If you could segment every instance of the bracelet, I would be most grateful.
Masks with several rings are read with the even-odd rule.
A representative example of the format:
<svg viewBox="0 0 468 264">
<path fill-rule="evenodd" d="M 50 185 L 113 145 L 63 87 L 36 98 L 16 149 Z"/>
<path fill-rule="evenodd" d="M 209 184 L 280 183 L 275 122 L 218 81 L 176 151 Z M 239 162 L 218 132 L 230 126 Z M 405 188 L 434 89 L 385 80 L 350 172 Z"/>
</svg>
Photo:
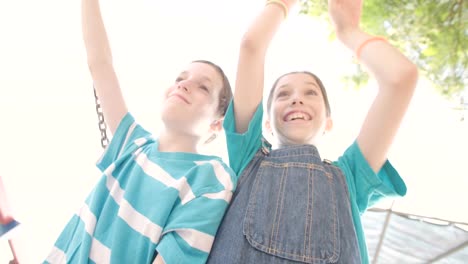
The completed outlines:
<svg viewBox="0 0 468 264">
<path fill-rule="evenodd" d="M 289 12 L 288 6 L 287 5 L 285 1 L 283 0 L 268 0 L 266 3 L 266 5 L 272 4 L 276 4 L 280 6 L 283 10 L 284 14 L 284 18 L 287 18 L 287 16 Z"/>
<path fill-rule="evenodd" d="M 371 42 L 376 41 L 385 41 L 387 40 L 383 37 L 377 36 L 373 36 L 375 37 L 371 37 L 361 43 L 356 50 L 356 57 L 359 61 L 362 50 L 365 46 Z"/>
</svg>

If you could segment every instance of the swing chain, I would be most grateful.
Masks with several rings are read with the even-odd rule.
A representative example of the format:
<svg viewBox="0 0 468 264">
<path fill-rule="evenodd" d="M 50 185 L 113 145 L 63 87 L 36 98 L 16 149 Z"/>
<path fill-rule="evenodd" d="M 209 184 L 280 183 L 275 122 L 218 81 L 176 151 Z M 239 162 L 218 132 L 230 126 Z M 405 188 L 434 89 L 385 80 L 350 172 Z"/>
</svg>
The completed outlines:
<svg viewBox="0 0 468 264">
<path fill-rule="evenodd" d="M 107 126 L 105 122 L 104 116 L 100 103 L 99 99 L 97 95 L 95 87 L 93 86 L 95 102 L 96 111 L 98 118 L 98 127 L 100 131 L 101 137 L 101 144 L 102 148 L 106 148 L 109 142 L 109 138 L 108 140 L 106 129 L 107 131 Z"/>
</svg>

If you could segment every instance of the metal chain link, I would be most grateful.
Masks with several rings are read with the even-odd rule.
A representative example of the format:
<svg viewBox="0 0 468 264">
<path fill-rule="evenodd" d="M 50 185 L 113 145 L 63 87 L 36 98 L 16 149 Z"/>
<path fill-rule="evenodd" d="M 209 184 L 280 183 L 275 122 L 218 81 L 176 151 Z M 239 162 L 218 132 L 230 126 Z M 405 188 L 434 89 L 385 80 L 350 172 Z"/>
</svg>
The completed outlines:
<svg viewBox="0 0 468 264">
<path fill-rule="evenodd" d="M 109 142 L 109 140 L 107 136 L 107 126 L 105 122 L 104 115 L 100 104 L 99 99 L 97 95 L 95 87 L 93 86 L 94 93 L 95 103 L 96 112 L 98 117 L 98 127 L 100 131 L 101 137 L 101 144 L 102 148 L 106 148 Z"/>
</svg>

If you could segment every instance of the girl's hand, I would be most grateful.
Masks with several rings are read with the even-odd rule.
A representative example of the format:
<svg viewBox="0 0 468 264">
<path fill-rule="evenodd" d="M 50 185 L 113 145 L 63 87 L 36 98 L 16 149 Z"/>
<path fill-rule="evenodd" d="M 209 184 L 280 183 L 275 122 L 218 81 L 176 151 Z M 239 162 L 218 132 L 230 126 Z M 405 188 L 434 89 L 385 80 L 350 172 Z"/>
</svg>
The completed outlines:
<svg viewBox="0 0 468 264">
<path fill-rule="evenodd" d="M 359 31 L 360 21 L 362 10 L 362 0 L 328 0 L 329 15 L 331 20 L 338 38 L 342 39 L 356 31 Z"/>
<path fill-rule="evenodd" d="M 284 0 L 284 1 L 287 5 L 290 9 L 291 8 L 295 6 L 298 2 L 298 0 Z"/>
</svg>

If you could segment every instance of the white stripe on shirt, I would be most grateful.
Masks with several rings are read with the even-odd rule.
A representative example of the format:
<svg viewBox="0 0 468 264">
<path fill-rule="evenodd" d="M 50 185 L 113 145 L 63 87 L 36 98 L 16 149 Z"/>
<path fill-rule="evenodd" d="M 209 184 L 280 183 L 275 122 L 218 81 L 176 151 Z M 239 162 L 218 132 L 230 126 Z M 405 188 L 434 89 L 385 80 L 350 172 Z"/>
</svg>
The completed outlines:
<svg viewBox="0 0 468 264">
<path fill-rule="evenodd" d="M 208 234 L 198 231 L 194 229 L 177 229 L 179 230 L 174 231 L 182 238 L 193 248 L 209 253 L 211 249 L 212 245 L 214 241 L 214 237 Z"/>
<path fill-rule="evenodd" d="M 79 217 L 84 223 L 86 232 L 90 235 L 92 239 L 91 244 L 89 256 L 90 259 L 97 263 L 110 263 L 111 250 L 95 238 L 93 236 L 95 228 L 96 222 L 96 218 L 95 216 L 86 203 L 81 209 L 79 213 Z"/>
<path fill-rule="evenodd" d="M 223 185 L 226 190 L 232 191 L 233 189 L 233 184 L 230 176 L 223 166 L 219 161 L 215 160 L 211 160 L 209 161 L 202 161 L 194 162 L 198 165 L 209 163 L 212 165 L 216 176 L 219 182 Z"/>
<path fill-rule="evenodd" d="M 230 203 L 232 196 L 232 191 L 226 190 L 221 191 L 216 193 L 206 193 L 201 196 L 211 199 L 220 199 L 224 200 L 228 203 Z"/>
<path fill-rule="evenodd" d="M 120 206 L 118 214 L 130 227 L 138 232 L 143 235 L 147 237 L 155 244 L 159 242 L 162 230 L 160 226 L 154 223 L 134 209 L 126 200 L 122 200 Z"/>
<path fill-rule="evenodd" d="M 96 218 L 87 205 L 85 204 L 81 209 L 79 213 L 79 217 L 84 223 L 87 234 L 91 236 L 92 239 L 89 254 L 89 258 L 96 263 L 110 263 L 111 250 L 95 238 L 94 239 L 93 234 L 96 222 Z M 46 261 L 54 264 L 59 263 L 67 263 L 67 257 L 65 252 L 54 246 Z"/>
<path fill-rule="evenodd" d="M 148 140 L 148 139 L 143 137 L 141 138 L 135 139 L 134 142 L 138 147 L 140 147 L 145 144 Z"/>
<path fill-rule="evenodd" d="M 93 261 L 98 264 L 105 263 L 110 263 L 111 255 L 111 250 L 103 244 L 98 240 L 94 238 L 93 237 L 91 244 L 90 252 L 89 254 L 89 258 Z"/>
<path fill-rule="evenodd" d="M 136 155 L 135 160 L 137 164 L 139 164 L 143 171 L 148 175 L 165 185 L 176 189 L 179 191 L 179 195 L 182 205 L 194 199 L 195 195 L 193 194 L 192 190 L 185 177 L 179 179 L 175 179 L 163 169 L 155 163 L 150 160 L 145 153 L 141 152 Z"/>
<path fill-rule="evenodd" d="M 125 191 L 121 188 L 119 183 L 112 175 L 112 173 L 115 168 L 115 164 L 112 164 L 104 173 L 106 176 L 106 186 L 108 190 L 110 193 L 111 197 L 113 197 L 117 204 L 121 205 L 120 204 L 121 201 L 124 200 L 124 195 Z"/>
<path fill-rule="evenodd" d="M 109 190 L 110 194 L 118 205 L 120 206 L 118 214 L 122 219 L 125 222 L 133 229 L 143 235 L 149 238 L 153 243 L 157 243 L 159 241 L 162 230 L 160 226 L 156 224 L 133 208 L 131 204 L 124 198 L 125 191 L 121 188 L 119 183 L 112 175 L 113 169 L 116 167 L 112 165 L 105 173 L 107 178 L 106 186 Z"/>
<path fill-rule="evenodd" d="M 121 156 L 122 153 L 125 148 L 128 141 L 128 140 L 132 134 L 137 125 L 136 122 L 133 122 L 131 126 L 130 126 L 125 138 L 125 139 L 120 149 L 118 154 L 117 159 Z"/>
<path fill-rule="evenodd" d="M 65 252 L 54 246 L 51 251 L 46 260 L 46 262 L 48 262 L 54 264 L 66 264 L 66 256 Z"/>
<path fill-rule="evenodd" d="M 87 204 L 84 204 L 81 208 L 78 214 L 78 215 L 82 222 L 83 221 L 85 227 L 84 227 L 87 233 L 92 237 L 93 237 L 94 232 L 97 220 L 96 217 L 90 209 Z"/>
</svg>

